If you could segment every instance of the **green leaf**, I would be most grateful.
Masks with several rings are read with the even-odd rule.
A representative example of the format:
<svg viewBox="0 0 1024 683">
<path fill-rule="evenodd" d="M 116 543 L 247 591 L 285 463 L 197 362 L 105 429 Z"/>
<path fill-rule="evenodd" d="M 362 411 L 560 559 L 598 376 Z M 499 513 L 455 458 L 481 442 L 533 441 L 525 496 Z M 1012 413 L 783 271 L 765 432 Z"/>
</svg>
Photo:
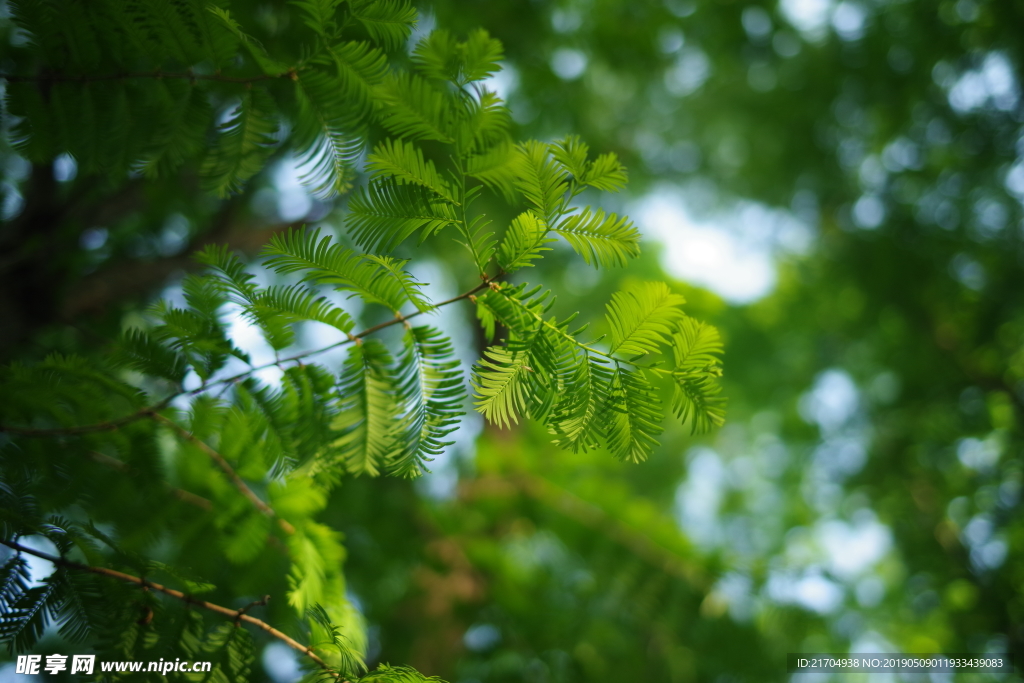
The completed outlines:
<svg viewBox="0 0 1024 683">
<path fill-rule="evenodd" d="M 613 372 L 605 409 L 600 418 L 603 424 L 609 450 L 618 458 L 636 463 L 647 460 L 657 442 L 656 437 L 662 432 L 660 403 L 652 387 L 642 372 L 619 367 Z"/>
<path fill-rule="evenodd" d="M 315 604 L 306 610 L 306 615 L 311 627 L 311 638 L 310 647 L 320 650 L 328 649 L 333 656 L 333 667 L 345 678 L 352 678 L 360 672 L 365 671 L 366 666 L 362 655 L 345 636 L 340 628 L 334 624 L 327 610 L 320 604 Z M 328 679 L 334 681 L 339 680 L 334 676 L 328 675 Z"/>
<path fill-rule="evenodd" d="M 399 666 L 391 666 L 387 664 L 380 664 L 377 669 L 358 679 L 357 683 L 446 683 L 441 679 L 434 676 L 426 677 L 411 667 Z"/>
<path fill-rule="evenodd" d="M 401 476 L 418 476 L 429 469 L 425 465 L 452 443 L 442 439 L 457 428 L 458 418 L 464 414 L 461 409 L 465 393 L 462 375 L 450 341 L 434 328 L 422 326 L 408 330 L 403 341 L 404 349 L 399 361 L 396 375 L 397 396 L 406 414 L 399 428 L 398 449 L 389 466 L 390 471 Z"/>
<path fill-rule="evenodd" d="M 337 86 L 342 91 L 352 107 L 368 113 L 373 103 L 375 87 L 381 83 L 387 73 L 388 68 L 386 55 L 380 50 L 365 42 L 348 41 L 333 45 L 328 48 L 329 62 L 335 67 L 337 75 Z"/>
<path fill-rule="evenodd" d="M 349 473 L 377 476 L 388 463 L 396 447 L 396 425 L 401 420 L 396 397 L 396 384 L 390 355 L 378 340 L 368 339 L 352 347 L 345 362 L 338 387 L 338 414 L 331 426 L 337 434 L 333 447 Z"/>
<path fill-rule="evenodd" d="M 604 410 L 611 387 L 612 372 L 605 358 L 584 353 L 571 375 L 565 378 L 563 395 L 557 403 L 548 424 L 550 432 L 556 436 L 555 444 L 575 452 L 596 447 L 604 426 L 600 418 Z"/>
<path fill-rule="evenodd" d="M 672 293 L 664 282 L 643 283 L 626 291 L 614 293 L 607 307 L 607 318 L 612 334 L 611 353 L 620 353 L 630 355 L 641 355 L 658 351 L 660 345 L 668 344 L 678 322 L 686 316 L 679 307 L 686 302 L 682 296 Z"/>
<path fill-rule="evenodd" d="M 294 122 L 294 142 L 299 160 L 300 180 L 313 186 L 314 195 L 324 198 L 347 191 L 354 175 L 354 162 L 362 149 L 362 140 L 359 134 L 361 113 L 345 98 L 345 91 L 339 87 L 335 78 L 322 69 L 311 68 L 296 73 L 294 80 L 298 112 Z"/>
<path fill-rule="evenodd" d="M 376 41 L 383 44 L 387 50 L 396 50 L 405 44 L 417 22 L 417 11 L 407 0 L 350 0 L 352 16 L 356 18 Z"/>
<path fill-rule="evenodd" d="M 195 256 L 199 262 L 215 268 L 225 291 L 229 293 L 233 302 L 241 307 L 243 315 L 259 327 L 268 343 L 276 350 L 286 348 L 294 342 L 294 332 L 289 324 L 295 319 L 293 314 L 287 315 L 267 299 L 254 282 L 254 276 L 245 271 L 245 266 L 237 256 L 224 247 L 209 245 Z M 261 305 L 261 296 L 265 299 Z M 287 303 L 282 300 L 278 303 Z"/>
<path fill-rule="evenodd" d="M 528 201 L 537 209 L 537 213 L 550 225 L 554 225 L 564 208 L 567 183 L 564 173 L 548 153 L 548 146 L 536 141 L 531 141 L 519 146 L 516 162 L 516 185 Z"/>
<path fill-rule="evenodd" d="M 420 73 L 428 78 L 438 81 L 449 81 L 453 83 L 460 84 L 461 61 L 460 46 L 457 40 L 446 30 L 440 29 L 431 32 L 416 44 L 411 57 L 413 64 Z"/>
<path fill-rule="evenodd" d="M 421 230 L 423 239 L 458 221 L 455 210 L 452 204 L 419 187 L 399 185 L 393 182 L 376 182 L 353 196 L 349 203 L 349 213 L 347 224 L 355 241 L 365 249 L 375 252 L 389 252 L 414 233 Z"/>
<path fill-rule="evenodd" d="M 205 93 L 193 85 L 170 80 L 160 82 L 157 92 L 160 98 L 153 112 L 160 124 L 156 127 L 145 152 L 137 167 L 147 177 L 154 178 L 169 175 L 190 159 L 198 155 L 205 145 L 207 131 L 211 123 L 212 113 Z"/>
<path fill-rule="evenodd" d="M 255 656 L 255 647 L 251 636 L 246 628 L 239 628 L 230 622 L 220 624 L 213 630 L 203 648 L 213 665 L 210 672 L 200 680 L 205 682 L 228 683 L 248 683 L 251 679 L 251 666 Z"/>
<path fill-rule="evenodd" d="M 340 579 L 340 568 L 345 556 L 340 533 L 322 524 L 308 521 L 296 527 L 295 533 L 289 535 L 286 540 L 289 557 L 292 563 L 288 576 L 290 588 L 287 601 L 301 615 L 319 603 L 326 603 L 331 598 L 344 598 L 331 594 L 340 586 L 336 585 Z"/>
<path fill-rule="evenodd" d="M 414 184 L 425 188 L 454 204 L 458 204 L 453 190 L 437 171 L 432 161 L 424 159 L 422 151 L 411 142 L 387 139 L 378 144 L 367 160 L 367 169 L 371 174 L 371 179 L 392 178 L 399 184 Z"/>
<path fill-rule="evenodd" d="M 394 134 L 416 140 L 433 140 L 445 143 L 454 143 L 451 132 L 452 114 L 448 98 L 424 79 L 414 74 L 399 71 L 386 77 L 375 91 L 381 106 L 377 114 L 382 124 Z"/>
<path fill-rule="evenodd" d="M 254 313 L 259 316 L 269 314 L 282 317 L 288 322 L 311 321 L 323 323 L 347 334 L 354 328 L 354 322 L 347 312 L 334 306 L 326 297 L 321 296 L 301 285 L 297 284 L 288 286 L 277 285 L 258 292 L 254 297 L 251 306 Z"/>
<path fill-rule="evenodd" d="M 147 333 L 134 327 L 123 334 L 113 355 L 113 362 L 118 365 L 132 369 L 147 375 L 164 378 L 179 384 L 184 378 L 188 370 L 187 358 L 161 344 Z"/>
<path fill-rule="evenodd" d="M 624 188 L 628 181 L 626 169 L 619 161 L 616 155 L 612 153 L 607 153 L 601 155 L 593 161 L 586 173 L 581 179 L 584 183 L 597 189 L 612 192 L 617 192 Z"/>
<path fill-rule="evenodd" d="M 446 30 L 436 30 L 418 43 L 413 52 L 412 59 L 417 69 L 427 77 L 439 81 L 448 81 L 460 87 L 472 82 L 483 80 L 500 70 L 498 63 L 503 57 L 503 50 L 500 42 L 491 38 L 487 32 L 481 29 L 477 29 L 469 34 L 465 42 L 457 42 Z"/>
<path fill-rule="evenodd" d="M 271 75 L 276 75 L 286 72 L 285 67 L 279 62 L 270 57 L 265 47 L 256 39 L 242 30 L 240 25 L 232 18 L 228 10 L 213 5 L 207 8 L 222 24 L 245 48 L 264 74 Z"/>
<path fill-rule="evenodd" d="M 513 219 L 506 234 L 499 247 L 499 264 L 505 272 L 510 273 L 515 271 L 522 267 L 533 267 L 532 261 L 541 258 L 543 252 L 551 250 L 546 245 L 556 240 L 547 237 L 547 226 L 531 211 L 526 211 Z"/>
<path fill-rule="evenodd" d="M 411 274 L 401 268 L 409 261 L 394 258 L 369 254 L 364 257 L 369 261 L 379 264 L 385 271 L 380 277 L 384 279 L 391 278 L 409 301 L 423 314 L 432 311 L 436 308 L 423 293 L 420 288 L 428 284 L 417 282 Z"/>
<path fill-rule="evenodd" d="M 725 422 L 725 399 L 719 396 L 721 389 L 717 379 L 721 376 L 720 356 L 722 352 L 722 344 L 717 329 L 686 316 L 680 323 L 672 339 L 676 367 L 671 375 L 674 382 L 672 410 L 682 422 L 690 421 L 692 433 L 704 433 Z"/>
<path fill-rule="evenodd" d="M 511 341 L 507 346 L 492 346 L 485 350 L 483 356 L 474 367 L 473 384 L 476 400 L 475 407 L 490 422 L 506 428 L 518 423 L 520 415 L 526 414 L 533 399 L 530 375 L 536 371 L 529 363 L 531 345 Z"/>
<path fill-rule="evenodd" d="M 361 256 L 338 244 L 333 244 L 330 236 L 320 237 L 320 229 L 314 231 L 290 231 L 274 236 L 261 253 L 266 258 L 265 265 L 280 274 L 301 273 L 303 281 L 327 284 L 341 290 L 352 290 L 366 301 L 383 305 L 398 314 L 406 302 L 411 300 L 422 311 L 430 307 L 429 301 L 419 290 L 420 283 L 415 282 L 409 274 L 399 270 L 396 261 Z"/>
<path fill-rule="evenodd" d="M 304 12 L 305 16 L 303 23 L 322 37 L 329 40 L 333 39 L 338 31 L 336 16 L 338 7 L 343 0 L 290 0 L 290 3 L 300 8 Z"/>
<path fill-rule="evenodd" d="M 554 231 L 563 237 L 588 265 L 609 267 L 625 265 L 628 259 L 639 255 L 640 233 L 626 217 L 619 218 L 616 214 L 605 214 L 603 209 L 594 210 L 587 206 L 579 213 L 567 217 L 554 227 Z"/>
<path fill-rule="evenodd" d="M 465 171 L 466 175 L 481 181 L 488 187 L 501 193 L 510 203 L 515 201 L 518 193 L 517 184 L 519 176 L 518 152 L 512 144 L 506 141 L 498 144 L 486 151 L 468 156 L 465 163 Z"/>
<path fill-rule="evenodd" d="M 206 379 L 223 366 L 228 356 L 232 355 L 248 363 L 248 356 L 233 346 L 227 338 L 225 326 L 219 317 L 219 310 L 227 301 L 222 282 L 212 275 L 186 277 L 183 284 L 184 293 L 190 309 L 180 309 L 172 307 L 161 301 L 151 308 L 151 312 L 160 320 L 160 324 L 152 330 L 151 335 L 171 348 L 183 351 L 189 363 L 201 378 Z"/>
<path fill-rule="evenodd" d="M 504 57 L 502 43 L 492 37 L 484 29 L 477 29 L 469 33 L 466 41 L 461 44 L 462 72 L 462 83 L 482 81 L 501 70 L 499 63 Z"/>
<path fill-rule="evenodd" d="M 226 122 L 219 127 L 219 133 L 202 164 L 200 171 L 206 189 L 222 197 L 239 192 L 244 182 L 262 170 L 276 142 L 274 136 L 278 127 L 273 104 L 264 90 L 252 89 L 246 91 Z"/>
<path fill-rule="evenodd" d="M 551 152 L 555 159 L 564 166 L 567 171 L 577 180 L 582 181 L 587 172 L 589 147 L 576 135 L 571 135 L 550 145 Z"/>
<path fill-rule="evenodd" d="M 459 138 L 464 149 L 486 151 L 497 145 L 511 146 L 509 132 L 512 126 L 512 121 L 508 108 L 498 95 L 482 87 L 477 87 L 476 91 L 477 97 L 468 98 L 459 132 Z"/>
</svg>

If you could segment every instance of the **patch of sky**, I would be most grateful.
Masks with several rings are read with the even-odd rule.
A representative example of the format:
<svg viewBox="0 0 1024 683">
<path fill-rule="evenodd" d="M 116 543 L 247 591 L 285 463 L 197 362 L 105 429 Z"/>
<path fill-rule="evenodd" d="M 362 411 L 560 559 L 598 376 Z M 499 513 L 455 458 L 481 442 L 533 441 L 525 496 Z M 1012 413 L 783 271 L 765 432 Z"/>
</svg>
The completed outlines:
<svg viewBox="0 0 1024 683">
<path fill-rule="evenodd" d="M 675 503 L 676 515 L 681 527 L 695 544 L 704 548 L 713 548 L 721 539 L 719 511 L 727 489 L 729 473 L 719 454 L 710 448 L 699 447 L 691 450 L 687 457 L 688 463 L 686 480 L 677 489 Z"/>
<path fill-rule="evenodd" d="M 553 10 L 551 14 L 551 25 L 555 32 L 563 34 L 573 33 L 579 29 L 583 22 L 583 16 L 578 9 L 571 7 L 560 7 Z"/>
<path fill-rule="evenodd" d="M 855 224 L 860 228 L 866 230 L 872 230 L 876 229 L 884 222 L 887 213 L 885 205 L 879 196 L 872 194 L 864 194 L 854 204 L 852 210 L 852 217 Z"/>
<path fill-rule="evenodd" d="M 781 0 L 779 8 L 784 18 L 807 39 L 816 42 L 825 38 L 833 5 L 832 0 Z"/>
<path fill-rule="evenodd" d="M 959 440 L 956 450 L 958 459 L 964 466 L 977 471 L 987 473 L 992 471 L 998 463 L 1002 453 L 1002 448 L 998 438 L 994 435 L 983 440 L 975 438 L 967 438 Z"/>
<path fill-rule="evenodd" d="M 776 603 L 797 605 L 819 614 L 833 614 L 842 606 L 845 594 L 841 585 L 823 575 L 820 568 L 812 567 L 802 572 L 781 571 L 777 570 L 770 571 L 764 589 L 765 596 Z"/>
<path fill-rule="evenodd" d="M 810 391 L 801 397 L 798 405 L 800 414 L 808 423 L 817 424 L 825 434 L 833 434 L 847 424 L 857 412 L 859 403 L 859 392 L 850 375 L 841 369 L 832 368 L 820 373 L 816 378 Z"/>
<path fill-rule="evenodd" d="M 969 289 L 976 291 L 983 289 L 987 281 L 986 273 L 983 265 L 975 259 L 965 253 L 962 252 L 955 255 L 950 262 L 949 271 L 953 278 Z"/>
<path fill-rule="evenodd" d="M 292 683 L 302 678 L 303 673 L 299 663 L 296 651 L 281 642 L 271 642 L 263 649 L 261 658 L 264 670 L 275 683 Z"/>
<path fill-rule="evenodd" d="M 43 581 L 53 573 L 55 569 L 54 564 L 46 560 L 24 552 L 22 556 L 26 561 L 29 573 L 29 588 L 43 586 Z M 33 550 L 52 556 L 60 556 L 61 554 L 55 545 L 46 537 L 38 535 L 28 535 L 17 538 L 18 543 Z M 6 562 L 14 552 L 5 547 L 0 558 L 0 562 Z"/>
<path fill-rule="evenodd" d="M 84 249 L 90 251 L 95 251 L 104 247 L 108 239 L 109 233 L 107 228 L 97 227 L 87 229 L 82 232 L 79 241 L 79 245 Z"/>
<path fill-rule="evenodd" d="M 693 45 L 679 50 L 675 62 L 665 71 L 664 78 L 665 87 L 669 93 L 677 97 L 683 97 L 694 92 L 704 84 L 711 75 L 711 61 L 703 51 Z"/>
<path fill-rule="evenodd" d="M 867 9 L 861 4 L 844 0 L 836 5 L 831 14 L 831 24 L 836 33 L 842 40 L 850 42 L 858 40 L 864 36 L 868 18 Z"/>
<path fill-rule="evenodd" d="M 755 597 L 753 591 L 753 582 L 749 575 L 739 572 L 733 571 L 728 573 L 716 582 L 711 591 L 712 599 L 723 602 L 727 606 L 730 617 L 735 621 L 746 622 L 750 620 L 754 614 L 755 608 Z"/>
<path fill-rule="evenodd" d="M 484 86 L 495 93 L 506 102 L 514 95 L 518 88 L 520 79 L 518 70 L 510 63 L 506 61 L 502 63 L 502 69 L 492 75 L 484 82 Z"/>
<path fill-rule="evenodd" d="M 733 303 L 746 303 L 754 301 L 770 293 L 776 282 L 776 259 L 791 254 L 805 253 L 812 241 L 812 228 L 791 212 L 748 201 L 736 202 L 726 209 L 701 219 L 696 218 L 688 205 L 687 190 L 678 186 L 662 186 L 637 202 L 630 210 L 644 234 L 662 243 L 662 265 L 673 276 L 707 288 Z"/>
<path fill-rule="evenodd" d="M 768 12 L 764 8 L 754 5 L 745 8 L 741 15 L 741 23 L 748 36 L 753 40 L 761 41 L 769 37 L 773 28 L 772 20 Z"/>
<path fill-rule="evenodd" d="M 463 641 L 468 650 L 477 652 L 489 649 L 501 641 L 501 634 L 498 628 L 493 625 L 484 623 L 472 625 L 465 633 L 463 637 Z"/>
<path fill-rule="evenodd" d="M 162 256 L 170 256 L 180 253 L 187 246 L 191 232 L 191 222 L 183 215 L 179 213 L 172 213 L 166 220 L 162 229 L 156 239 L 156 249 Z M 104 235 L 103 242 L 107 241 Z"/>
<path fill-rule="evenodd" d="M 1001 52 L 989 52 L 978 68 L 968 70 L 956 77 L 943 70 L 939 75 L 940 84 L 946 87 L 950 106 L 962 116 L 986 107 L 1008 112 L 1016 109 L 1020 100 L 1020 87 L 1011 62 L 1007 56 Z"/>
<path fill-rule="evenodd" d="M 685 45 L 685 37 L 683 32 L 677 27 L 663 27 L 658 35 L 658 46 L 661 52 L 668 54 L 673 54 L 679 51 Z"/>
<path fill-rule="evenodd" d="M 416 45 L 423 39 L 429 35 L 436 28 L 436 16 L 428 9 L 424 9 L 419 12 L 418 19 L 407 41 L 407 52 L 411 54 Z"/>
<path fill-rule="evenodd" d="M 77 162 L 71 154 L 63 153 L 55 158 L 52 165 L 54 179 L 59 182 L 68 182 L 74 179 L 77 175 L 78 167 Z"/>
<path fill-rule="evenodd" d="M 24 205 L 24 199 L 17 185 L 26 178 L 31 170 L 31 163 L 22 156 L 15 154 L 10 154 L 4 159 L 3 180 L 0 184 L 0 192 L 3 198 L 0 207 L 0 220 L 9 221 L 20 213 Z"/>
<path fill-rule="evenodd" d="M 586 54 L 579 50 L 566 47 L 562 47 L 555 50 L 552 54 L 550 61 L 550 65 L 553 72 L 561 79 L 567 81 L 572 81 L 577 79 L 582 76 L 586 69 L 588 64 L 588 58 Z"/>
<path fill-rule="evenodd" d="M 816 525 L 814 531 L 817 543 L 823 550 L 827 558 L 826 565 L 832 575 L 848 583 L 856 582 L 880 562 L 891 549 L 893 545 L 892 533 L 888 526 L 881 523 L 869 508 L 861 508 L 855 512 L 849 522 L 838 519 L 830 519 L 820 520 Z"/>
</svg>

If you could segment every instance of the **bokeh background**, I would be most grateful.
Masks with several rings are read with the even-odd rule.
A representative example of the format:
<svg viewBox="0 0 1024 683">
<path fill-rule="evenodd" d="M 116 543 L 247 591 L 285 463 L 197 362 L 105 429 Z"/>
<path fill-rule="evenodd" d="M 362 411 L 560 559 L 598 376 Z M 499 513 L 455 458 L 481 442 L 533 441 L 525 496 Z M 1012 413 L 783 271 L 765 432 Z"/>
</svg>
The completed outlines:
<svg viewBox="0 0 1024 683">
<path fill-rule="evenodd" d="M 1024 109 L 1021 90 L 1024 4 L 1018 0 L 783 0 L 772 2 L 665 0 L 440 0 L 422 4 L 418 34 L 439 26 L 459 35 L 481 25 L 504 43 L 508 58 L 492 85 L 510 102 L 520 134 L 546 140 L 579 133 L 596 152 L 615 151 L 630 168 L 630 188 L 606 205 L 630 213 L 646 236 L 644 255 L 626 268 L 598 273 L 559 249 L 530 278 L 559 288 L 558 310 L 598 317 L 611 292 L 632 279 L 667 279 L 688 298 L 688 312 L 719 327 L 725 339 L 727 426 L 699 439 L 671 426 L 650 462 L 631 466 L 601 452 L 575 455 L 557 450 L 535 424 L 500 430 L 471 419 L 450 451 L 422 481 L 352 479 L 337 492 L 323 521 L 345 532 L 350 591 L 369 623 L 371 661 L 406 663 L 455 683 L 610 681 L 784 681 L 787 652 L 1013 653 L 1024 664 L 1024 522 L 1021 503 L 1024 390 Z M 342 229 L 345 202 L 323 203 L 301 188 L 293 158 L 279 157 L 241 196 L 225 203 L 202 197 L 189 177 L 111 192 L 81 179 L 71 156 L 45 167 L 30 165 L 5 146 L 1 157 L 5 250 L 18 252 L 0 274 L 4 353 L 30 359 L 50 348 L 94 349 L 156 296 L 174 297 L 191 250 L 211 239 L 252 251 L 281 226 L 302 223 Z M 418 273 L 439 299 L 463 290 L 463 278 L 444 251 L 429 252 Z M 271 643 L 261 655 L 261 680 L 295 681 L 299 666 L 284 646 Z M 440 320 L 466 349 L 480 345 L 470 309 L 445 311 Z M 271 37 L 288 31 L 274 3 L 235 3 Z M 799 677 L 810 680 L 1015 680 L 1014 675 L 976 675 Z M 267 350 L 240 318 L 233 332 L 256 359 Z M 26 239 L 28 225 L 54 214 L 55 232 Z M 0 679 L 20 681 L 7 666 Z"/>
</svg>

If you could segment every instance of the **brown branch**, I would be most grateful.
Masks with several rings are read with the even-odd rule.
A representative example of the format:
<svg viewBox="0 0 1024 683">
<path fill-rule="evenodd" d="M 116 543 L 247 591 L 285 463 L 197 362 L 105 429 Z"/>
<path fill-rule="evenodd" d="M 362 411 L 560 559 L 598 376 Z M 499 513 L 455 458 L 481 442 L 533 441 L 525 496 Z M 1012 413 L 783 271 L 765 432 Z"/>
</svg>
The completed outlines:
<svg viewBox="0 0 1024 683">
<path fill-rule="evenodd" d="M 210 457 L 227 476 L 234 486 L 246 497 L 251 501 L 256 508 L 269 517 L 276 519 L 279 526 L 288 534 L 295 534 L 295 528 L 288 522 L 277 515 L 275 511 L 254 492 L 238 475 L 222 455 L 192 433 L 171 420 L 157 413 L 150 413 L 150 417 L 155 421 L 170 428 L 183 438 L 196 446 Z"/>
<path fill-rule="evenodd" d="M 30 76 L 7 74 L 0 74 L 0 78 L 10 82 L 48 83 L 57 82 L 67 82 L 84 83 L 130 79 L 170 79 L 196 81 L 212 81 L 241 84 L 251 84 L 257 82 L 282 78 L 290 78 L 294 79 L 297 73 L 297 69 L 290 69 L 280 74 L 266 74 L 250 77 L 231 77 L 218 74 L 198 74 L 191 72 L 177 72 L 167 73 L 159 71 L 147 72 L 125 72 L 116 74 L 96 75 L 75 75 L 52 73 L 39 74 Z"/>
<path fill-rule="evenodd" d="M 141 409 L 128 415 L 108 421 L 86 425 L 48 429 L 20 427 L 9 425 L 0 425 L 0 433 L 6 433 L 18 436 L 35 437 L 45 437 L 72 436 L 115 430 L 127 424 L 143 419 L 155 417 L 175 399 L 182 396 L 194 396 L 205 392 L 214 387 L 240 381 L 259 371 L 308 358 L 354 342 L 368 335 L 397 324 L 404 324 L 411 319 L 423 314 L 422 310 L 405 315 L 396 315 L 395 318 L 370 327 L 343 340 L 315 350 L 304 352 L 259 366 L 253 367 L 237 375 L 207 383 L 194 390 L 177 392 L 166 397 L 156 404 Z M 436 304 L 433 308 L 439 308 L 471 297 L 480 291 L 491 286 L 492 280 L 485 279 L 481 284 L 466 292 Z"/>
<path fill-rule="evenodd" d="M 49 555 L 7 540 L 0 539 L 0 543 L 21 553 L 26 553 L 48 561 L 56 565 L 79 571 L 88 572 L 134 584 L 169 596 L 195 606 L 217 613 L 234 621 L 244 621 L 259 628 L 308 657 L 323 669 L 341 680 L 341 676 L 328 666 L 326 662 L 313 652 L 311 647 L 305 646 L 261 620 L 244 613 L 248 607 L 236 610 L 205 601 L 145 579 L 102 567 L 96 567 Z"/>
</svg>

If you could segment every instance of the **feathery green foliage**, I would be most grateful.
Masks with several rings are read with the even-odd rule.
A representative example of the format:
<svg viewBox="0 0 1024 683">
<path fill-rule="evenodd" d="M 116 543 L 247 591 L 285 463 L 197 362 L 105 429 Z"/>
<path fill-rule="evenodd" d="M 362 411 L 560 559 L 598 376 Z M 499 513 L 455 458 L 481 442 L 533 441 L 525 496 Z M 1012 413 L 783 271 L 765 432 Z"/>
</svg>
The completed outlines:
<svg viewBox="0 0 1024 683">
<path fill-rule="evenodd" d="M 216 661 L 210 680 L 246 680 L 257 646 L 247 631 L 176 612 L 152 591 L 95 609 L 95 582 L 111 581 L 130 596 L 132 588 L 104 575 L 78 580 L 85 563 L 144 577 L 159 573 L 191 595 L 201 589 L 239 601 L 241 597 L 119 548 L 179 526 L 216 545 L 245 589 L 249 566 L 278 562 L 292 618 L 301 620 L 316 675 L 364 681 L 432 681 L 409 668 L 384 666 L 365 675 L 366 632 L 361 615 L 346 596 L 342 535 L 316 519 L 346 476 L 419 476 L 451 443 L 469 400 L 459 358 L 477 354 L 456 347 L 442 329 L 412 319 L 469 300 L 492 344 L 472 368 L 475 407 L 489 421 L 506 428 L 526 417 L 542 422 L 561 448 L 606 448 L 618 458 L 636 462 L 651 456 L 661 429 L 660 384 L 674 386 L 673 412 L 699 432 L 722 422 L 722 402 L 717 393 L 721 347 L 715 332 L 682 313 L 683 298 L 663 283 L 642 283 L 615 294 L 607 308 L 608 341 L 574 322 L 579 314 L 558 316 L 551 290 L 510 282 L 508 276 L 543 259 L 560 237 L 590 266 L 620 266 L 639 254 L 639 232 L 628 219 L 578 202 L 584 190 L 614 192 L 625 184 L 626 172 L 611 153 L 594 158 L 575 136 L 552 144 L 513 139 L 507 107 L 486 84 L 502 57 L 502 45 L 481 30 L 462 39 L 434 30 L 412 50 L 409 69 L 388 58 L 409 36 L 416 12 L 402 0 L 302 0 L 294 3 L 301 59 L 271 52 L 225 9 L 200 2 L 128 4 L 101 3 L 101 16 L 78 25 L 54 20 L 55 2 L 18 4 L 14 15 L 47 68 L 24 66 L 7 90 L 17 146 L 34 160 L 72 153 L 88 173 L 104 168 L 123 181 L 129 172 L 157 178 L 191 168 L 216 197 L 242 192 L 276 155 L 293 154 L 313 192 L 324 198 L 347 189 L 368 137 L 379 136 L 366 160 L 367 185 L 349 198 L 345 225 L 350 244 L 319 229 L 283 231 L 272 238 L 254 267 L 225 247 L 207 246 L 196 257 L 207 271 L 182 280 L 183 305 L 160 302 L 123 334 L 103 364 L 58 355 L 35 365 L 3 368 L 0 397 L 5 509 L 3 542 L 41 534 L 59 546 L 59 570 L 39 586 L 29 587 L 24 558 L 16 553 L 0 571 L 0 635 L 16 652 L 32 648 L 48 624 L 62 622 L 67 638 L 96 640 L 101 650 L 127 660 L 175 650 Z M 431 300 L 418 260 L 399 257 L 412 236 L 457 247 L 472 278 L 470 289 L 445 301 Z M 98 463 L 130 480 L 134 514 L 127 521 L 88 493 Z M 258 328 L 274 355 L 259 366 L 241 347 L 236 325 Z M 26 474 L 35 469 L 62 480 L 59 500 Z M 91 516 L 87 525 L 47 521 L 46 515 L 70 510 Z M 73 100 L 86 101 L 82 136 L 72 136 Z M 37 436 L 67 436 L 66 452 L 40 447 Z M 309 348 L 305 334 L 313 324 L 330 337 L 321 348 Z M 121 130 L 117 141 L 96 134 L 101 121 Z M 173 498 L 197 508 L 186 513 L 160 500 Z M 93 615 L 108 629 L 101 640 Z"/>
</svg>

